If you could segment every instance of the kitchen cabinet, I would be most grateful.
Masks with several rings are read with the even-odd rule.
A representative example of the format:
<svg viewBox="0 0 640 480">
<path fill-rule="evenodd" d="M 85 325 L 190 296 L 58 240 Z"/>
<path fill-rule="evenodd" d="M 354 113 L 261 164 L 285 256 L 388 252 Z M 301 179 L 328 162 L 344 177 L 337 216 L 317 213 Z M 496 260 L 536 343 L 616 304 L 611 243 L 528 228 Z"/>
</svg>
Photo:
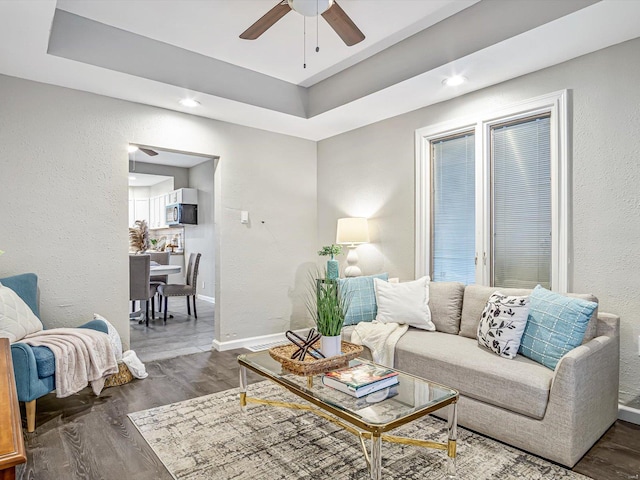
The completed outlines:
<svg viewBox="0 0 640 480">
<path fill-rule="evenodd" d="M 175 190 L 169 193 L 169 200 L 167 204 L 181 203 L 188 204 L 198 204 L 197 189 L 187 188 L 180 188 L 182 189 Z"/>
<path fill-rule="evenodd" d="M 135 207 L 135 221 L 142 220 L 147 221 L 147 225 L 149 222 L 149 198 L 143 199 L 134 199 Z"/>
</svg>

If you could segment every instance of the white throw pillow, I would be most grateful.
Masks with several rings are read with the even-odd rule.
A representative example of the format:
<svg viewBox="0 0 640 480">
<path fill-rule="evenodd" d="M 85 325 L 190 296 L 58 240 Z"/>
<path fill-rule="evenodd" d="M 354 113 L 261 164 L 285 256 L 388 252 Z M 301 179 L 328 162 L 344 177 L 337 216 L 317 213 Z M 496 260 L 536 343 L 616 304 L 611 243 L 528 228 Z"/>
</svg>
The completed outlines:
<svg viewBox="0 0 640 480">
<path fill-rule="evenodd" d="M 507 296 L 495 291 L 490 297 L 485 307 L 478 325 L 477 336 L 479 345 L 487 348 L 500 356 L 511 359 L 515 357 L 518 351 L 529 313 L 530 303 L 529 296 Z"/>
<path fill-rule="evenodd" d="M 28 335 L 43 330 L 43 326 L 41 322 L 26 303 L 11 289 L 0 284 L 0 337 L 9 338 L 10 344 L 19 341 Z"/>
<path fill-rule="evenodd" d="M 431 313 L 428 305 L 429 299 L 429 277 L 426 276 L 414 281 L 401 283 L 391 283 L 382 281 L 378 279 L 374 279 L 377 306 L 378 310 L 376 320 L 382 323 L 392 323 L 407 324 L 424 330 L 435 331 L 435 327 L 431 320 Z"/>
<path fill-rule="evenodd" d="M 93 318 L 96 320 L 100 320 L 105 322 L 107 326 L 109 339 L 115 354 L 117 362 L 121 362 L 123 357 L 123 350 L 122 345 L 121 338 L 115 327 L 104 317 L 94 312 Z"/>
</svg>

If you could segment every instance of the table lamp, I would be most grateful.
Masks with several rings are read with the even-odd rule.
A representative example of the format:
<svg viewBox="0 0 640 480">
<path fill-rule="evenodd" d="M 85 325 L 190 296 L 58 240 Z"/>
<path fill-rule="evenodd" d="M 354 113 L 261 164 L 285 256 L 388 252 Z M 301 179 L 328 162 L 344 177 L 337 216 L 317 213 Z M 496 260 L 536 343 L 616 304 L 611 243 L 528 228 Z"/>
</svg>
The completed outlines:
<svg viewBox="0 0 640 480">
<path fill-rule="evenodd" d="M 356 277 L 362 275 L 361 269 L 357 266 L 358 258 L 356 251 L 357 245 L 369 242 L 369 234 L 367 218 L 339 218 L 337 225 L 337 230 L 336 243 L 346 245 L 349 250 L 347 258 L 348 267 L 345 270 L 345 277 Z"/>
</svg>

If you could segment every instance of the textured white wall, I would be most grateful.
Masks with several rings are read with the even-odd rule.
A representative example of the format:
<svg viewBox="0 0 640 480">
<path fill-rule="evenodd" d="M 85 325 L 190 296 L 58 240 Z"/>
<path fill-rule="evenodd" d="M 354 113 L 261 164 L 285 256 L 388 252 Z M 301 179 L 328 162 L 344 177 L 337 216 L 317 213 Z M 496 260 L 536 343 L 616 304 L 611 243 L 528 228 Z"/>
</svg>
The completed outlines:
<svg viewBox="0 0 640 480">
<path fill-rule="evenodd" d="M 188 262 L 190 253 L 198 253 L 202 255 L 200 263 L 197 283 L 198 293 L 210 297 L 214 297 L 215 273 L 214 199 L 214 183 L 215 161 L 210 160 L 189 169 L 189 186 L 198 190 L 198 225 L 185 226 L 184 234 L 185 240 L 185 261 Z M 202 288 L 203 281 L 205 286 Z"/>
<path fill-rule="evenodd" d="M 293 312 L 300 310 L 301 300 L 295 295 L 297 274 L 310 258 L 314 258 L 316 239 L 316 146 L 313 142 L 91 94 L 0 75 L 0 249 L 8 252 L 0 258 L 0 277 L 30 271 L 39 274 L 43 320 L 50 326 L 75 326 L 91 318 L 93 312 L 102 313 L 116 325 L 125 343 L 129 344 L 127 230 L 128 165 L 126 147 L 129 142 L 221 156 L 217 174 L 219 205 L 220 281 L 216 283 L 216 327 L 223 340 L 279 332 L 287 329 Z M 246 209 L 266 224 L 253 224 L 249 230 L 239 223 L 239 209 Z"/>
<path fill-rule="evenodd" d="M 419 128 L 496 109 L 528 98 L 568 88 L 572 96 L 573 149 L 572 206 L 570 288 L 577 292 L 592 292 L 600 299 L 601 310 L 621 315 L 621 398 L 623 402 L 640 395 L 640 363 L 637 340 L 640 330 L 640 254 L 640 179 L 640 88 L 640 40 L 634 40 L 528 75 L 439 104 L 412 112 L 354 131 L 319 142 L 318 149 L 318 218 L 319 244 L 327 244 L 335 239 L 336 219 L 342 216 L 367 216 L 371 218 L 372 243 L 358 248 L 364 273 L 388 272 L 405 280 L 414 277 L 414 131 Z"/>
</svg>

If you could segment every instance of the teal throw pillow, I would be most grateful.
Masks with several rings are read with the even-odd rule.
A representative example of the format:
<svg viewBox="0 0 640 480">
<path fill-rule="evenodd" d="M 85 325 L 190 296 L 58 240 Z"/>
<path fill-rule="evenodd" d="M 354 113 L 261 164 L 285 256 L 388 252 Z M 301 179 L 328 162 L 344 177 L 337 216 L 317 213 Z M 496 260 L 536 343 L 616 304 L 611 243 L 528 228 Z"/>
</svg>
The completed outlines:
<svg viewBox="0 0 640 480">
<path fill-rule="evenodd" d="M 371 322 L 376 318 L 377 312 L 377 306 L 373 279 L 377 278 L 388 282 L 388 273 L 384 273 L 370 276 L 344 278 L 338 280 L 340 295 L 347 295 L 350 299 L 350 303 L 345 316 L 344 325 L 354 325 L 361 322 Z"/>
<path fill-rule="evenodd" d="M 530 311 L 522 338 L 519 353 L 553 370 L 561 358 L 571 350 L 581 345 L 589 321 L 594 311 L 597 307 L 597 303 L 580 299 L 568 297 L 548 290 L 538 285 L 530 296 Z"/>
</svg>

